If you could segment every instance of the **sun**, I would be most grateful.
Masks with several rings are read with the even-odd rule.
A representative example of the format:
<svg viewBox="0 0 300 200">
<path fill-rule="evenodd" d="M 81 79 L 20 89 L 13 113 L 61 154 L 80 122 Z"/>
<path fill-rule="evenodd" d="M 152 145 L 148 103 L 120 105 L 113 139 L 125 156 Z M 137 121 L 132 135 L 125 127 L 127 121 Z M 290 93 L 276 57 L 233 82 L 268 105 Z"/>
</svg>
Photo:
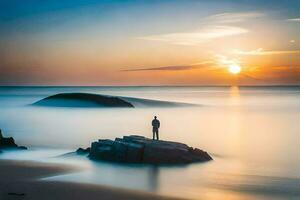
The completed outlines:
<svg viewBox="0 0 300 200">
<path fill-rule="evenodd" d="M 233 65 L 228 66 L 228 71 L 233 74 L 239 74 L 241 71 L 241 67 L 240 66 L 236 64 L 231 64 Z"/>
</svg>

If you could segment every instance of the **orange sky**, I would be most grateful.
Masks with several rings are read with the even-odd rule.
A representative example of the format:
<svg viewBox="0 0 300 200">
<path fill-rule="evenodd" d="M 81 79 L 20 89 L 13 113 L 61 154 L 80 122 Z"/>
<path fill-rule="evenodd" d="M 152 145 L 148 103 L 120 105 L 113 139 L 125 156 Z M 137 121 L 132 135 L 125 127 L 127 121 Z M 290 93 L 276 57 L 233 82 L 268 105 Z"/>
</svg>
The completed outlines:
<svg viewBox="0 0 300 200">
<path fill-rule="evenodd" d="M 198 1 L 174 1 L 124 2 L 120 1 L 88 4 L 80 4 L 64 5 L 58 1 L 46 1 L 45 5 L 35 4 L 30 9 L 23 3 L 19 3 L 18 7 L 8 1 L 2 6 L 0 37 L 0 85 L 230 85 L 234 84 L 245 85 L 263 85 L 300 84 L 300 22 L 299 3 L 292 1 L 289 4 L 275 0 L 273 4 L 254 1 L 250 4 L 242 3 L 235 3 L 226 0 L 213 3 Z M 229 73 L 228 68 L 232 65 L 237 65 L 241 67 L 241 73 L 236 75 Z"/>
</svg>

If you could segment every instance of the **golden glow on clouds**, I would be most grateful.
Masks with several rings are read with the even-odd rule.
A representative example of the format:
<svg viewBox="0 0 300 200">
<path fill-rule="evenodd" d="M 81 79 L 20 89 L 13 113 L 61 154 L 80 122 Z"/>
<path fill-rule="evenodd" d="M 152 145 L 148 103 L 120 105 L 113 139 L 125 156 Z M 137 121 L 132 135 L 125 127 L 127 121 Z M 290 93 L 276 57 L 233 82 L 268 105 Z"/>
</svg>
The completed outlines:
<svg viewBox="0 0 300 200">
<path fill-rule="evenodd" d="M 258 55 L 256 56 L 270 55 L 287 54 L 300 54 L 300 51 L 298 50 L 290 50 L 274 51 L 266 51 L 262 49 L 264 48 L 260 48 L 255 50 L 250 51 L 234 50 L 232 52 L 233 54 L 244 55 Z M 289 41 L 292 42 L 296 42 L 293 40 Z"/>
<path fill-rule="evenodd" d="M 219 66 L 228 66 L 235 65 L 239 65 L 241 61 L 239 59 L 233 58 L 229 58 L 223 55 L 216 55 L 217 64 L 219 64 Z"/>
</svg>

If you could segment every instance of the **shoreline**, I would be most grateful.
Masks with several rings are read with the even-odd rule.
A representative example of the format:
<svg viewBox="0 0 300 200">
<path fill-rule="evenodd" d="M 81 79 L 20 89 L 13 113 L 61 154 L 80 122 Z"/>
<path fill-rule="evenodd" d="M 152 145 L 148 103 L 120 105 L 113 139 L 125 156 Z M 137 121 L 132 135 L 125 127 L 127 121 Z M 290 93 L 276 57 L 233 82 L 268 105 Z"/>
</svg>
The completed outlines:
<svg viewBox="0 0 300 200">
<path fill-rule="evenodd" d="M 0 160 L 0 199 L 7 200 L 13 199 L 17 200 L 20 199 L 41 200 L 39 199 L 48 200 L 66 200 L 70 199 L 83 200 L 87 199 L 92 200 L 96 199 L 107 200 L 119 199 L 126 200 L 171 200 L 175 199 L 179 200 L 180 198 L 162 196 L 145 192 L 115 188 L 113 187 L 90 184 L 55 181 L 38 180 L 42 178 L 78 171 L 80 169 L 69 165 L 55 164 L 51 164 L 33 161 Z"/>
</svg>

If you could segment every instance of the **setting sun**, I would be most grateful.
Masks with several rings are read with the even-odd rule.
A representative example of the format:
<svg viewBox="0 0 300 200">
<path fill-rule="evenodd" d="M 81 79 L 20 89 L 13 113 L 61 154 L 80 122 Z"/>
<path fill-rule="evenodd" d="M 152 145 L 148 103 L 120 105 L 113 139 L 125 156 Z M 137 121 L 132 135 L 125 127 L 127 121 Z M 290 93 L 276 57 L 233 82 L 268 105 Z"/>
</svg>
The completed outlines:
<svg viewBox="0 0 300 200">
<path fill-rule="evenodd" d="M 239 65 L 233 64 L 235 65 L 230 65 L 228 68 L 229 72 L 233 74 L 239 74 L 241 70 L 241 67 Z"/>
</svg>

